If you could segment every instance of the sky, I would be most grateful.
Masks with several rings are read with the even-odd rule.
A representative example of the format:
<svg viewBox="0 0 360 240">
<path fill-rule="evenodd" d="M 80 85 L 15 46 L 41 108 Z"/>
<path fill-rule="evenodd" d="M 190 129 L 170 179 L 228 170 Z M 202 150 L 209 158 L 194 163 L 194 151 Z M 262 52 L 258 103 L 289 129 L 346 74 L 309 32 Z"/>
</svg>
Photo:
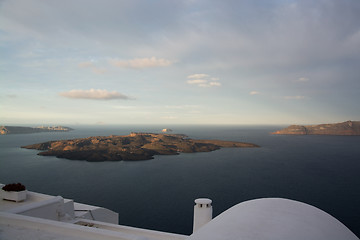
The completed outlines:
<svg viewBox="0 0 360 240">
<path fill-rule="evenodd" d="M 138 0 L 0 0 L 0 125 L 28 124 L 69 125 L 81 124 L 100 125 L 129 124 L 161 124 L 165 127 L 175 124 L 247 124 L 262 125 L 285 124 L 313 124 L 360 120 L 360 0 L 222 0 L 156 0 L 152 1 Z"/>
</svg>

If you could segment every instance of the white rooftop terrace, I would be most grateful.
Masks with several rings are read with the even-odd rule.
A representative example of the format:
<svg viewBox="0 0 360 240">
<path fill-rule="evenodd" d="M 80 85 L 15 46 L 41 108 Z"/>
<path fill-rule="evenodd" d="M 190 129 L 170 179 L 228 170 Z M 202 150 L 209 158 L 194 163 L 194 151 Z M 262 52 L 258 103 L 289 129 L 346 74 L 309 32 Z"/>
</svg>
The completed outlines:
<svg viewBox="0 0 360 240">
<path fill-rule="evenodd" d="M 77 203 L 69 199 L 65 199 L 60 196 L 53 196 L 27 191 L 26 200 L 18 202 L 5 200 L 3 198 L 3 192 L 1 192 L 0 207 L 0 240 L 27 239 L 40 239 L 65 240 L 99 239 L 110 240 L 114 239 L 133 240 L 145 239 L 154 240 L 183 240 L 188 236 L 144 229 L 118 225 L 118 214 L 108 209 L 100 207 Z"/>
</svg>

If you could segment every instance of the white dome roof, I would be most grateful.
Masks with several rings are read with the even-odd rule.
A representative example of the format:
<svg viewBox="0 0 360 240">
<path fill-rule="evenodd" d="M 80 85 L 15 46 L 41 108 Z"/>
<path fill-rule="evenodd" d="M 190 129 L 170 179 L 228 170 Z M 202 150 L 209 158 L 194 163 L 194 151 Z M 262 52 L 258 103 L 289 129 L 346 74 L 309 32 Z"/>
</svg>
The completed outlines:
<svg viewBox="0 0 360 240">
<path fill-rule="evenodd" d="M 307 204 L 291 200 L 278 198 L 265 198 L 248 201 L 238 204 L 224 212 L 215 218 L 195 232 L 188 238 L 191 240 L 232 240 L 236 239 L 243 240 L 278 240 L 280 239 L 293 240 L 360 240 L 348 228 L 335 218 L 323 211 L 317 208 Z"/>
</svg>

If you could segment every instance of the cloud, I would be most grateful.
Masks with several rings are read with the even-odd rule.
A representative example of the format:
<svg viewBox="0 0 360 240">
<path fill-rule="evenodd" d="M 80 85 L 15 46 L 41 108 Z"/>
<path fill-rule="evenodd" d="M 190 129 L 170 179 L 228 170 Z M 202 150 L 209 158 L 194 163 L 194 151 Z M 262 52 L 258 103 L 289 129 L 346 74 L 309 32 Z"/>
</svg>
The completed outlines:
<svg viewBox="0 0 360 240">
<path fill-rule="evenodd" d="M 259 95 L 261 93 L 257 91 L 252 91 L 248 94 L 253 95 Z"/>
<path fill-rule="evenodd" d="M 309 80 L 309 78 L 305 77 L 301 77 L 297 79 L 296 82 L 308 82 Z"/>
<path fill-rule="evenodd" d="M 80 99 L 84 99 L 103 100 L 122 99 L 124 100 L 131 99 L 131 98 L 118 92 L 114 91 L 110 91 L 98 89 L 82 90 L 76 90 L 74 89 L 67 92 L 63 92 L 59 93 L 59 95 L 67 98 Z"/>
<path fill-rule="evenodd" d="M 194 78 L 197 79 L 209 77 L 209 75 L 205 74 L 193 74 L 186 77 L 192 79 Z"/>
<path fill-rule="evenodd" d="M 192 80 L 188 80 L 187 83 L 190 84 L 203 84 L 207 83 L 207 80 L 203 79 L 196 79 Z"/>
<path fill-rule="evenodd" d="M 193 74 L 186 77 L 190 80 L 187 80 L 187 83 L 192 85 L 196 85 L 199 87 L 218 87 L 222 85 L 220 84 L 222 83 L 218 82 L 219 78 L 214 78 L 207 74 Z"/>
<path fill-rule="evenodd" d="M 174 63 L 173 62 L 169 60 L 161 58 L 152 57 L 150 58 L 137 58 L 129 60 L 109 59 L 109 63 L 114 66 L 124 68 L 134 68 L 138 69 L 154 67 L 162 67 L 169 66 Z"/>
<path fill-rule="evenodd" d="M 209 82 L 209 85 L 212 86 L 221 86 L 221 83 L 217 82 Z"/>
</svg>

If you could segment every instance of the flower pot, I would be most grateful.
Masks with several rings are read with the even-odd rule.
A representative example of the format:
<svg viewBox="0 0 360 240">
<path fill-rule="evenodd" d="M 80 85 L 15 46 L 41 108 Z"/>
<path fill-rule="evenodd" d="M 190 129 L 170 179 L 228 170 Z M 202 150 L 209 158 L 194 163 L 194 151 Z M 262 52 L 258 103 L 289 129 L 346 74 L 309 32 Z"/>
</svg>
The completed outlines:
<svg viewBox="0 0 360 240">
<path fill-rule="evenodd" d="M 19 191 L 9 191 L 1 190 L 1 195 L 2 199 L 7 200 L 18 202 L 23 201 L 26 199 L 27 195 L 27 190 Z"/>
</svg>

